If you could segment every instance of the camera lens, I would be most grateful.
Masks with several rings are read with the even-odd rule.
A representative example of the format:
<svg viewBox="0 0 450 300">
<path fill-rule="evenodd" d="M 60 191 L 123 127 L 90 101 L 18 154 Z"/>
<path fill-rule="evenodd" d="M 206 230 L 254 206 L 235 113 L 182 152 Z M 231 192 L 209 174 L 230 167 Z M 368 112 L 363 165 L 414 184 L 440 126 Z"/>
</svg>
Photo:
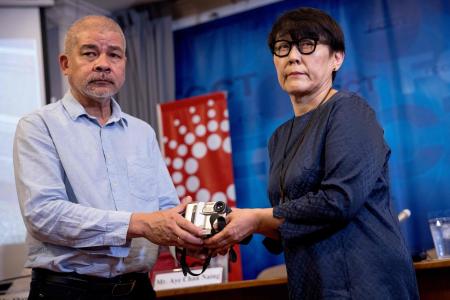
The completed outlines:
<svg viewBox="0 0 450 300">
<path fill-rule="evenodd" d="M 213 209 L 214 209 L 215 212 L 220 213 L 224 212 L 226 206 L 224 202 L 222 201 L 217 201 L 214 205 Z"/>
</svg>

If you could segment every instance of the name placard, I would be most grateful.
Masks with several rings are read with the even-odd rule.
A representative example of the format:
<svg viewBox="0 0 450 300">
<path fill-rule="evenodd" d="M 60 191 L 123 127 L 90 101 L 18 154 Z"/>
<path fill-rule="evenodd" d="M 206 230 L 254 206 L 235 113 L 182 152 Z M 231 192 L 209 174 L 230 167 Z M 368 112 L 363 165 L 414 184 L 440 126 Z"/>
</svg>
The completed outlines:
<svg viewBox="0 0 450 300">
<path fill-rule="evenodd" d="M 159 273 L 155 274 L 155 278 L 153 283 L 153 287 L 155 291 L 161 290 L 181 288 L 199 286 L 211 284 L 222 283 L 223 267 L 212 267 L 207 269 L 206 269 L 204 273 L 198 276 L 194 276 L 190 275 L 184 276 L 181 270 L 175 270 L 171 272 L 163 273 Z M 199 272 L 199 270 L 193 270 L 193 272 Z"/>
</svg>

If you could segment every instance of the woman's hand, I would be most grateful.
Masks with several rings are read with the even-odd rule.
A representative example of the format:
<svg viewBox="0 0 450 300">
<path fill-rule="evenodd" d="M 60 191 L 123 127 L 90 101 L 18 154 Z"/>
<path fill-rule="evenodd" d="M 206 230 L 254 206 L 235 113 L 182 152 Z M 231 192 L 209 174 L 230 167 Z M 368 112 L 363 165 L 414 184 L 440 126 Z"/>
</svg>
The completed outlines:
<svg viewBox="0 0 450 300">
<path fill-rule="evenodd" d="M 220 232 L 209 238 L 204 241 L 204 246 L 213 250 L 212 253 L 214 255 L 218 253 L 221 254 L 225 254 L 231 246 L 239 242 L 257 230 L 259 224 L 259 220 L 257 215 L 254 209 L 241 209 L 233 208 L 233 210 L 227 217 L 227 224 L 224 229 Z"/>
<path fill-rule="evenodd" d="M 260 233 L 272 237 L 278 237 L 278 227 L 283 221 L 283 219 L 275 219 L 272 214 L 272 208 L 262 209 L 243 209 L 233 208 L 232 212 L 227 217 L 227 224 L 223 230 L 210 238 L 206 239 L 204 242 L 204 246 L 211 249 L 213 255 L 226 253 L 230 247 L 246 238 L 248 236 L 254 233 Z"/>
</svg>

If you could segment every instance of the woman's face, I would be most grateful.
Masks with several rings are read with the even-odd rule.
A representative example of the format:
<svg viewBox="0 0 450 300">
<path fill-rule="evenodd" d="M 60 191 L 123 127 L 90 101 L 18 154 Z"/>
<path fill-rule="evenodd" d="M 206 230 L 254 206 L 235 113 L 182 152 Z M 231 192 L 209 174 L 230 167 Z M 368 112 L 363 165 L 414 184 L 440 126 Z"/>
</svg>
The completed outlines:
<svg viewBox="0 0 450 300">
<path fill-rule="evenodd" d="M 291 49 L 288 55 L 284 57 L 273 56 L 274 63 L 276 70 L 279 83 L 282 89 L 292 96 L 296 96 L 300 97 L 317 93 L 325 89 L 329 89 L 332 84 L 332 74 L 333 70 L 337 71 L 342 64 L 345 55 L 341 52 L 331 53 L 329 46 L 325 44 L 321 44 L 319 40 L 317 44 L 314 52 L 310 54 L 301 54 L 296 45 L 292 45 Z M 286 40 L 291 41 L 291 37 L 281 37 L 277 40 Z"/>
</svg>

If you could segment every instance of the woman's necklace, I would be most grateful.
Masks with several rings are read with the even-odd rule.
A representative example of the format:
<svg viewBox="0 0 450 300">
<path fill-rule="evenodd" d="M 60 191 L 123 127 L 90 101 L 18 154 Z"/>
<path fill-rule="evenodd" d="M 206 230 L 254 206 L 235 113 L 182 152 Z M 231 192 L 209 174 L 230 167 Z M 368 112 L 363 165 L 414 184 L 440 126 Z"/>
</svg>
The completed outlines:
<svg viewBox="0 0 450 300">
<path fill-rule="evenodd" d="M 291 122 L 289 131 L 287 141 L 284 148 L 283 154 L 283 158 L 281 164 L 279 184 L 280 192 L 280 203 L 284 203 L 286 199 L 285 200 L 286 195 L 285 186 L 285 180 L 286 174 L 292 160 L 303 142 L 306 133 L 313 122 L 312 122 L 318 114 L 319 110 L 323 104 L 327 99 L 332 90 L 332 86 L 330 88 L 325 96 L 316 107 L 311 117 L 303 130 L 291 156 L 290 157 L 288 163 L 286 162 L 288 154 L 287 152 L 287 148 L 289 144 L 291 137 L 294 125 L 295 120 L 295 116 L 293 117 Z"/>
</svg>

